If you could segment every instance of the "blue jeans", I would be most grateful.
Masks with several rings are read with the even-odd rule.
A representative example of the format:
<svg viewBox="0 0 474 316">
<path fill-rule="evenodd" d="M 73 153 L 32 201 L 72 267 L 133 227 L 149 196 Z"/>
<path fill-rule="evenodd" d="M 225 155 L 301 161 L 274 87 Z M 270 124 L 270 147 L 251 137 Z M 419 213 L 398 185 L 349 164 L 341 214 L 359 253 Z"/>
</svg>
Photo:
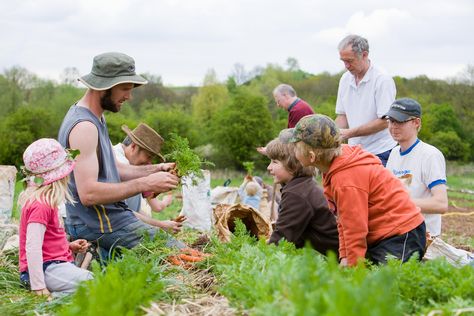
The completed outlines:
<svg viewBox="0 0 474 316">
<path fill-rule="evenodd" d="M 391 152 L 393 148 L 391 149 L 386 151 L 382 153 L 380 153 L 376 155 L 380 160 L 383 166 L 386 167 L 387 162 Z"/>
<path fill-rule="evenodd" d="M 67 225 L 67 230 L 73 240 L 82 238 L 94 243 L 99 247 L 110 253 L 110 251 L 117 247 L 122 247 L 130 249 L 136 246 L 142 239 L 144 235 L 148 235 L 152 240 L 160 229 L 139 221 L 136 221 L 110 233 L 106 233 L 106 234 L 94 232 L 85 225 L 81 224 L 77 225 Z M 166 247 L 182 249 L 186 247 L 186 245 L 180 241 L 175 239 L 166 233 L 167 242 Z"/>
</svg>

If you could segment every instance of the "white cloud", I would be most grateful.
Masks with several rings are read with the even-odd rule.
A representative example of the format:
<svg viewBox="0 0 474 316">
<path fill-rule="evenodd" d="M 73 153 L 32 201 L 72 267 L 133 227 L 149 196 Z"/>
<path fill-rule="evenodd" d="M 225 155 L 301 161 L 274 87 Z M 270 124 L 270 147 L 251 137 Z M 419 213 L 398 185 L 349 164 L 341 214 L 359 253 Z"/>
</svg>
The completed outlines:
<svg viewBox="0 0 474 316">
<path fill-rule="evenodd" d="M 214 68 L 221 80 L 230 74 L 235 63 L 241 63 L 247 69 L 272 63 L 283 65 L 288 57 L 295 57 L 304 70 L 315 73 L 324 71 L 337 72 L 343 69 L 337 55 L 337 44 L 347 33 L 358 33 L 368 38 L 371 48 L 370 58 L 395 75 L 410 76 L 421 74 L 437 77 L 453 76 L 459 71 L 460 65 L 474 64 L 474 44 L 470 33 L 474 26 L 474 2 L 467 0 L 376 1 L 372 0 L 349 1 L 297 0 L 290 2 L 282 0 L 247 0 L 229 1 L 207 0 L 113 0 L 83 0 L 74 2 L 56 0 L 28 1 L 12 1 L 0 0 L 0 37 L 3 43 L 0 52 L 0 70 L 19 64 L 41 76 L 57 78 L 65 67 L 77 67 L 83 74 L 90 70 L 93 55 L 106 51 L 122 51 L 136 58 L 138 71 L 161 75 L 166 84 L 199 84 L 209 68 Z"/>
</svg>

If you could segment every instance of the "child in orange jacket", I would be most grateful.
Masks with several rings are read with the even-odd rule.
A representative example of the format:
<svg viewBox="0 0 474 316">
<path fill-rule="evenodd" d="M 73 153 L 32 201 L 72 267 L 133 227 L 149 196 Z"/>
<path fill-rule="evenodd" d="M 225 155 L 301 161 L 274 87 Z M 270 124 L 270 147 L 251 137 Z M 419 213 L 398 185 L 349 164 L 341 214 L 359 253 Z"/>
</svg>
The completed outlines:
<svg viewBox="0 0 474 316">
<path fill-rule="evenodd" d="M 391 255 L 405 262 L 416 252 L 420 261 L 423 256 L 426 242 L 424 219 L 419 210 L 412 201 L 400 181 L 384 168 L 377 157 L 358 146 L 342 145 L 338 129 L 333 120 L 323 115 L 308 115 L 301 119 L 293 131 L 293 136 L 289 141 L 296 143 L 296 156 L 303 166 L 314 166 L 322 172 L 324 190 L 327 200 L 333 207 L 338 219 L 339 247 L 340 263 L 344 266 L 355 266 L 359 260 L 366 258 L 376 263 L 385 263 L 387 255 Z"/>
</svg>

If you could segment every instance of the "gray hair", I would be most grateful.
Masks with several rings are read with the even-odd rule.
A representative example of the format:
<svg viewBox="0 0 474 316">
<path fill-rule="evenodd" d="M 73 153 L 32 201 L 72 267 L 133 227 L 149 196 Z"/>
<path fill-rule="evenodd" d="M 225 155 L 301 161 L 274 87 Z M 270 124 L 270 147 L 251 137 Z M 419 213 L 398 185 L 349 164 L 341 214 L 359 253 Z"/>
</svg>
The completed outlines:
<svg viewBox="0 0 474 316">
<path fill-rule="evenodd" d="M 296 96 L 296 92 L 293 88 L 293 87 L 287 84 L 279 84 L 273 91 L 273 95 L 277 95 L 277 94 L 281 95 L 286 94 L 292 97 L 294 97 Z"/>
<path fill-rule="evenodd" d="M 361 36 L 352 34 L 347 36 L 339 43 L 338 47 L 339 51 L 341 51 L 350 45 L 352 49 L 352 51 L 358 55 L 359 56 L 361 56 L 364 51 L 369 52 L 369 45 L 367 39 L 366 39 Z"/>
</svg>

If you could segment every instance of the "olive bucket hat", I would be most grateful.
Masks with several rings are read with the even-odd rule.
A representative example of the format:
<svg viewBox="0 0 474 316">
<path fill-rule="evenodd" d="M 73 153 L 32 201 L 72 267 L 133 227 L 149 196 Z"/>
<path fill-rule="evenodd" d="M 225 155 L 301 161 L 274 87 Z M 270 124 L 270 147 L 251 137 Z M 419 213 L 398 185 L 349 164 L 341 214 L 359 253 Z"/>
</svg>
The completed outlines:
<svg viewBox="0 0 474 316">
<path fill-rule="evenodd" d="M 77 79 L 89 88 L 93 90 L 107 90 L 118 84 L 127 83 L 132 83 L 136 86 L 143 85 L 149 83 L 146 79 L 136 74 L 135 69 L 135 63 L 133 58 L 125 54 L 116 52 L 108 52 L 95 56 L 93 62 L 92 69 L 90 73 Z"/>
<path fill-rule="evenodd" d="M 132 141 L 140 147 L 157 156 L 164 162 L 165 158 L 160 154 L 161 150 L 164 140 L 157 132 L 145 123 L 140 123 L 134 130 L 130 130 L 129 126 L 123 125 L 122 129 L 128 136 Z"/>
</svg>

